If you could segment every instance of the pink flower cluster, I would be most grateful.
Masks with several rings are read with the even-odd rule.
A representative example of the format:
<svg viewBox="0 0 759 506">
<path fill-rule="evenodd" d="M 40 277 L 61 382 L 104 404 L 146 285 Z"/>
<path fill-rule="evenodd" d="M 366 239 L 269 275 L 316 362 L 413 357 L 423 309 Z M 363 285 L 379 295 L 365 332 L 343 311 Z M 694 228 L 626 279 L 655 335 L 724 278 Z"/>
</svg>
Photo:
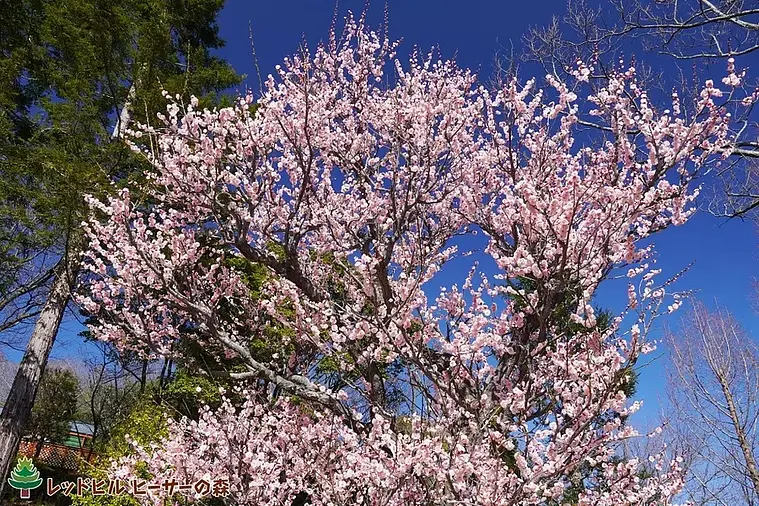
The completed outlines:
<svg viewBox="0 0 759 506">
<path fill-rule="evenodd" d="M 565 492 L 565 481 L 555 469 L 556 463 L 544 457 L 541 443 L 531 444 L 525 456 L 518 452 L 511 470 L 501 455 L 511 446 L 498 431 L 487 431 L 482 442 L 471 441 L 465 429 L 455 434 L 438 425 L 425 423 L 417 418 L 410 419 L 406 431 L 396 433 L 387 419 L 378 415 L 370 432 L 360 437 L 333 414 L 314 412 L 308 413 L 287 401 L 266 405 L 254 401 L 255 393 L 251 391 L 251 399 L 237 409 L 228 401 L 216 411 L 205 410 L 198 421 L 171 422 L 170 435 L 160 447 L 152 449 L 137 448 L 136 453 L 115 463 L 119 475 L 127 476 L 138 462 L 148 462 L 147 471 L 159 480 L 168 479 L 189 482 L 223 476 L 230 479 L 229 495 L 235 504 L 272 505 L 290 504 L 298 493 L 308 494 L 314 506 L 337 505 L 465 504 L 488 505 L 519 504 L 544 504 L 561 499 Z M 652 459 L 662 472 L 647 481 L 638 478 L 638 462 L 635 458 L 618 465 L 601 464 L 599 474 L 609 486 L 605 491 L 589 490 L 579 496 L 579 505 L 648 504 L 655 493 L 665 501 L 681 484 L 677 466 L 667 470 L 661 469 L 661 456 Z M 168 498 L 162 489 L 145 499 L 157 505 Z M 613 451 L 593 453 L 600 463 L 613 456 Z"/>
<path fill-rule="evenodd" d="M 202 477 L 220 466 L 229 471 L 235 504 L 287 504 L 301 492 L 315 504 L 442 504 L 523 505 L 562 504 L 572 493 L 580 505 L 669 504 L 681 483 L 675 461 L 643 476 L 637 460 L 616 458 L 620 440 L 637 435 L 624 420 L 639 407 L 623 394 L 630 366 L 650 347 L 644 336 L 668 295 L 646 263 L 652 250 L 640 246 L 641 238 L 689 219 L 697 192 L 690 183 L 728 145 L 728 118 L 715 101 L 721 93 L 709 82 L 686 118 L 675 95 L 670 109 L 659 110 L 637 83 L 634 69 L 621 68 L 599 89 L 588 84 L 589 68 L 579 65 L 573 83 L 547 77 L 547 89 L 513 81 L 494 91 L 478 84 L 475 75 L 433 55 L 414 53 L 405 66 L 395 56 L 396 46 L 349 16 L 343 35 L 291 58 L 270 77 L 260 102 L 244 96 L 234 107 L 212 111 L 171 103 L 162 128 L 141 127 L 135 133 L 154 169 L 141 193 L 124 190 L 106 202 L 91 201 L 95 217 L 86 224 L 91 246 L 85 257 L 89 290 L 78 302 L 98 319 L 91 329 L 100 338 L 148 354 L 173 354 L 178 340 L 193 339 L 212 353 L 241 360 L 247 369 L 232 376 L 264 382 L 269 402 L 251 391 L 242 408 L 227 403 L 218 412 L 204 411 L 200 422 L 179 421 L 162 447 L 146 450 L 122 465 L 124 470 L 143 458 L 156 476 Z M 637 321 L 625 332 L 622 315 L 602 327 L 590 303 L 594 293 L 613 268 L 630 269 L 629 311 Z M 456 245 L 484 232 L 491 277 L 475 266 L 461 284 L 427 297 L 447 262 L 463 256 Z M 252 345 L 275 323 L 291 329 L 279 344 L 290 356 L 258 357 Z M 260 297 L 254 297 L 234 259 L 265 266 L 270 275 Z"/>
</svg>

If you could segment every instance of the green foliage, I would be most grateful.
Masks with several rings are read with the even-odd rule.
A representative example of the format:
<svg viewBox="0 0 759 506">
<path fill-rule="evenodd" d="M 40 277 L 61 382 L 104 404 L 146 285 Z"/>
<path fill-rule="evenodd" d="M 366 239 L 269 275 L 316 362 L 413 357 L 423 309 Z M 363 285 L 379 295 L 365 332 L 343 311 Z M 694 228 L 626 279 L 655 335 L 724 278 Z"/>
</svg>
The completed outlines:
<svg viewBox="0 0 759 506">
<path fill-rule="evenodd" d="M 161 401 L 167 406 L 174 417 L 184 416 L 197 420 L 199 416 L 199 411 L 202 406 L 207 405 L 213 408 L 217 408 L 221 405 L 222 399 L 220 387 L 231 390 L 230 380 L 214 379 L 207 376 L 193 375 L 185 369 L 180 369 L 166 387 L 160 394 Z"/>
<path fill-rule="evenodd" d="M 110 433 L 116 425 L 124 420 L 134 406 L 139 402 L 140 396 L 138 384 L 117 385 L 112 383 L 96 384 L 94 388 L 90 388 L 82 393 L 83 398 L 77 410 L 76 419 L 93 424 L 96 430 L 95 438 L 93 442 L 95 451 L 100 451 L 103 444 L 108 440 Z"/>
<path fill-rule="evenodd" d="M 262 333 L 251 336 L 249 348 L 253 356 L 264 362 L 271 362 L 276 354 L 282 362 L 293 353 L 294 349 L 292 345 L 284 344 L 294 338 L 294 332 L 292 328 L 267 319 Z M 245 284 L 250 290 L 250 300 L 255 301 L 261 299 L 263 287 L 270 275 L 266 267 L 241 258 L 233 258 L 226 260 L 228 265 L 238 273 Z M 278 309 L 285 318 L 295 320 L 295 310 L 291 305 L 285 304 Z"/>
<path fill-rule="evenodd" d="M 4 300 L 18 297 L 17 288 L 29 285 L 54 264 L 85 214 L 84 194 L 102 195 L 113 190 L 111 183 L 124 184 L 148 168 L 145 161 L 112 135 L 114 124 L 123 110 L 131 111 L 131 120 L 156 124 L 156 113 L 166 109 L 162 89 L 186 103 L 195 94 L 206 107 L 226 102 L 220 92 L 239 83 L 241 79 L 226 62 L 211 53 L 223 45 L 215 19 L 225 0 L 4 0 L 0 5 L 0 162 L 0 325 Z M 21 298 L 45 291 L 42 285 Z"/>
<path fill-rule="evenodd" d="M 249 261 L 243 258 L 237 257 L 225 258 L 225 265 L 233 269 L 240 277 L 243 283 L 250 289 L 251 297 L 254 301 L 260 299 L 263 286 L 269 275 L 266 267 Z"/>
<path fill-rule="evenodd" d="M 132 448 L 126 437 L 138 444 L 144 446 L 158 441 L 168 435 L 168 427 L 166 410 L 149 398 L 145 398 L 135 407 L 126 419 L 115 427 L 106 448 L 101 457 L 107 459 L 118 458 L 131 453 Z"/>
<path fill-rule="evenodd" d="M 80 387 L 78 378 L 69 370 L 53 368 L 45 371 L 35 400 L 30 419 L 25 428 L 25 433 L 38 439 L 45 439 L 55 442 L 61 442 L 65 440 L 69 432 L 69 427 L 76 411 Z"/>
<path fill-rule="evenodd" d="M 97 479 L 109 479 L 108 471 L 111 461 L 132 454 L 132 447 L 129 440 L 135 441 L 143 447 L 159 441 L 168 435 L 167 415 L 165 409 L 154 402 L 150 396 L 146 396 L 131 412 L 128 417 L 114 428 L 103 452 L 99 454 L 94 463 L 88 466 L 85 470 L 87 476 Z M 134 498 L 127 496 L 94 496 L 87 494 L 73 497 L 72 506 L 137 506 L 138 502 Z M 144 474 L 138 478 L 147 478 Z"/>
</svg>

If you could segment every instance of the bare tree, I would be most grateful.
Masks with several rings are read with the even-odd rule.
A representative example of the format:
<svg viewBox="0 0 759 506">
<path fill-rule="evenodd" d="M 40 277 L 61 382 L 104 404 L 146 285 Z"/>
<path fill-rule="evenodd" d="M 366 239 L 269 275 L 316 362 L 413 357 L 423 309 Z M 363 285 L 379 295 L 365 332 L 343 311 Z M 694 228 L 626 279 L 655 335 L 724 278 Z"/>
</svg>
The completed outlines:
<svg viewBox="0 0 759 506">
<path fill-rule="evenodd" d="M 668 330 L 665 335 L 670 348 L 669 386 L 670 412 L 668 416 L 666 434 L 671 446 L 686 457 L 688 476 L 685 492 L 695 504 L 729 506 L 758 504 L 759 498 L 759 469 L 757 465 L 757 434 L 759 419 L 759 348 L 729 313 L 721 309 L 711 310 L 701 303 L 694 303 L 676 331 Z"/>
<path fill-rule="evenodd" d="M 147 369 L 148 361 L 141 361 L 137 371 L 134 370 L 134 360 L 120 355 L 109 343 L 94 341 L 92 347 L 97 348 L 87 356 L 84 361 L 86 372 L 83 386 L 80 410 L 80 417 L 93 425 L 93 431 L 90 451 L 92 452 L 99 442 L 108 438 L 113 427 L 126 416 L 144 390 L 146 378 L 143 377 L 142 371 Z"/>
</svg>

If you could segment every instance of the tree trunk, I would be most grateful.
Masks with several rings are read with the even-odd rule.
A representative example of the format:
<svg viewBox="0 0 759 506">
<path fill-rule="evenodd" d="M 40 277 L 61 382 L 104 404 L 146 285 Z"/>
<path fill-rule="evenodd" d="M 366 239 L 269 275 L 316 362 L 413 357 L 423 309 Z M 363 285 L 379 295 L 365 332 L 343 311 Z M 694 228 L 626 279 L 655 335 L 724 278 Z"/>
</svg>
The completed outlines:
<svg viewBox="0 0 759 506">
<path fill-rule="evenodd" d="M 70 247 L 67 255 L 63 258 L 55 269 L 55 277 L 50 292 L 36 323 L 25 352 L 17 371 L 7 400 L 0 416 L 0 497 L 2 497 L 8 474 L 13 465 L 17 453 L 23 430 L 29 418 L 41 379 L 69 300 L 71 291 L 80 260 L 78 247 Z"/>
<path fill-rule="evenodd" d="M 753 455 L 753 446 L 749 438 L 740 419 L 732 390 L 730 390 L 730 384 L 729 379 L 721 372 L 716 374 L 725 400 L 727 405 L 731 421 L 732 422 L 738 444 L 744 457 L 747 476 L 753 486 L 755 492 L 759 497 L 759 469 Z"/>
<path fill-rule="evenodd" d="M 161 373 L 159 383 L 159 389 L 162 390 L 167 384 L 171 373 L 172 365 L 172 360 L 168 358 L 164 358 L 164 362 Z"/>
<path fill-rule="evenodd" d="M 91 462 L 94 451 L 96 440 L 99 436 L 99 423 L 93 421 L 93 433 L 91 438 L 87 439 L 89 446 L 87 456 L 87 463 Z M 81 452 L 84 453 L 83 445 L 80 445 Z"/>
<path fill-rule="evenodd" d="M 125 131 L 130 125 L 132 118 L 132 111 L 136 95 L 137 88 L 141 86 L 141 80 L 140 75 L 135 75 L 131 85 L 125 102 L 120 112 L 112 132 L 112 139 L 115 139 L 123 137 Z M 146 64 L 141 64 L 140 69 L 143 73 L 146 68 Z"/>
<path fill-rule="evenodd" d="M 40 436 L 37 441 L 35 446 L 34 459 L 36 461 L 38 460 L 44 445 L 44 436 Z"/>
<path fill-rule="evenodd" d="M 145 391 L 147 380 L 148 359 L 144 359 L 142 362 L 142 367 L 140 381 L 140 395 L 142 396 Z"/>
<path fill-rule="evenodd" d="M 131 115 L 132 105 L 136 97 L 136 85 L 134 81 L 130 87 L 126 101 L 120 112 L 116 123 L 113 129 L 112 136 L 113 139 L 119 138 L 124 135 L 124 131 L 128 128 L 131 121 Z"/>
</svg>

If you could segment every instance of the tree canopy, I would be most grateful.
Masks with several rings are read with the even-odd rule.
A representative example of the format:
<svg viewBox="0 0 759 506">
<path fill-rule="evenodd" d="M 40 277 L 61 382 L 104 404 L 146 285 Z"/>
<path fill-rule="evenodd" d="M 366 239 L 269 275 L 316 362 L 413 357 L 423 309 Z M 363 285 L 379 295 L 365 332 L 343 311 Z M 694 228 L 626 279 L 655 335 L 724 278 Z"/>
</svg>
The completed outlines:
<svg viewBox="0 0 759 506">
<path fill-rule="evenodd" d="M 86 224 L 90 247 L 85 258 L 89 293 L 77 299 L 88 312 L 100 315 L 91 332 L 123 349 L 182 358 L 187 341 L 215 356 L 236 361 L 240 368 L 211 371 L 245 383 L 215 409 L 202 409 L 197 420 L 173 421 L 161 448 L 144 447 L 120 465 L 124 474 L 142 461 L 152 476 L 187 481 L 226 470 L 236 504 L 443 504 L 448 503 L 622 505 L 670 503 L 683 481 L 676 461 L 654 454 L 649 465 L 616 455 L 618 442 L 637 436 L 627 419 L 639 406 L 630 402 L 631 366 L 653 346 L 645 339 L 657 315 L 675 309 L 681 301 L 652 266 L 652 251 L 641 242 L 669 226 L 685 223 L 693 213 L 693 178 L 716 163 L 731 140 L 720 87 L 708 80 L 686 111 L 675 95 L 665 107 L 656 107 L 628 64 L 613 69 L 603 87 L 589 85 L 590 68 L 579 63 L 564 81 L 549 75 L 543 89 L 536 80 L 508 82 L 492 91 L 452 62 L 414 52 L 406 63 L 396 58 L 397 44 L 367 28 L 363 19 L 348 17 L 343 34 L 333 33 L 325 44 L 286 59 L 258 102 L 246 95 L 229 108 L 209 110 L 196 100 L 171 102 L 163 124 L 139 129 L 136 139 L 150 138 L 150 147 L 134 145 L 151 163 L 149 199 L 137 198 L 128 188 L 106 199 L 89 199 L 96 216 Z M 458 284 L 428 293 L 442 267 L 459 253 L 453 239 L 485 233 L 485 256 L 498 269 L 490 276 L 476 266 Z M 613 319 L 597 313 L 591 303 L 596 290 L 615 268 L 630 277 L 627 312 Z M 261 265 L 269 275 L 253 298 L 244 265 Z M 273 321 L 284 326 L 274 351 L 255 353 Z M 602 127 L 581 135 L 577 132 L 588 118 Z M 729 68 L 725 87 L 737 76 Z"/>
</svg>

